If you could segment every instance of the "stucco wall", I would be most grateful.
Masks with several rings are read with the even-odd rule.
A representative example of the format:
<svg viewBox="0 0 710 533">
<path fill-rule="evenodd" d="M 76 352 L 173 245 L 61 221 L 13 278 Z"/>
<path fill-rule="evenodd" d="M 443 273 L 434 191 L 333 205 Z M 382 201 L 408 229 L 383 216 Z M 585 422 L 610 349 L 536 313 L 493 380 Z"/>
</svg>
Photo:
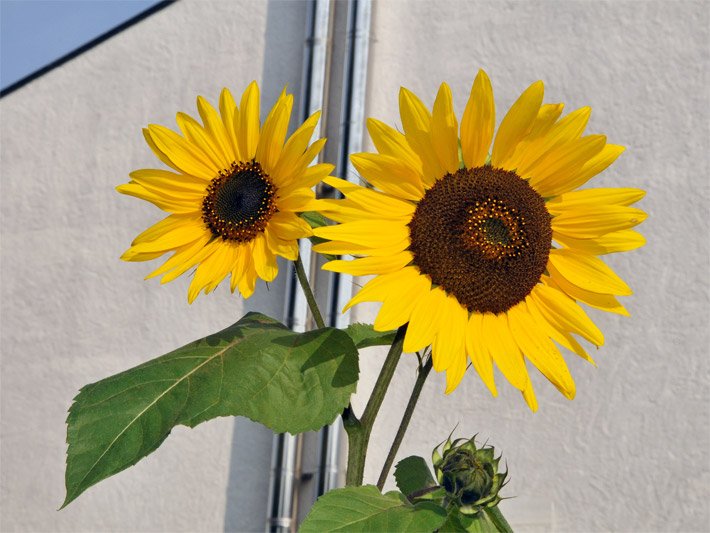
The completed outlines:
<svg viewBox="0 0 710 533">
<path fill-rule="evenodd" d="M 637 292 L 625 301 L 632 318 L 590 312 L 606 336 L 606 346 L 595 353 L 598 369 L 568 356 L 577 385 L 577 398 L 569 403 L 539 376 L 533 376 L 541 407 L 537 414 L 530 413 L 517 393 L 499 377 L 499 398 L 491 398 L 472 371 L 454 393 L 445 397 L 443 376 L 431 376 L 399 456 L 425 455 L 459 423 L 458 435 L 478 433 L 503 452 L 512 473 L 503 510 L 517 531 L 700 531 L 708 527 L 710 421 L 708 385 L 708 174 L 708 4 L 700 1 L 558 2 L 401 2 L 389 0 L 375 3 L 370 60 L 368 114 L 397 124 L 397 90 L 403 84 L 431 103 L 439 82 L 449 81 L 460 113 L 478 67 L 491 75 L 500 114 L 532 80 L 546 81 L 546 101 L 564 101 L 569 109 L 590 104 L 594 110 L 589 129 L 629 148 L 619 161 L 595 182 L 602 186 L 636 186 L 649 191 L 641 206 L 652 215 L 640 230 L 649 238 L 647 248 L 608 260 Z M 284 84 L 299 93 L 305 9 L 301 2 L 202 2 L 182 0 L 1 100 L 2 250 L 2 429 L 1 433 L 2 531 L 263 531 L 271 433 L 244 420 L 217 419 L 192 430 L 177 427 L 163 446 L 137 466 L 95 486 L 61 513 L 66 408 L 79 387 L 229 325 L 250 308 L 281 316 L 284 276 L 244 303 L 223 287 L 189 307 L 186 303 L 187 278 L 165 286 L 141 280 L 154 265 L 120 263 L 118 256 L 138 232 L 157 219 L 158 210 L 112 191 L 132 169 L 156 165 L 138 129 L 149 122 L 172 124 L 175 110 L 194 111 L 194 96 L 201 93 L 213 101 L 223 85 L 240 91 L 252 78 L 264 84 L 264 102 L 272 102 Z M 374 433 L 366 480 L 374 483 L 414 378 L 412 358 L 401 364 Z M 372 384 L 383 354 L 373 349 L 363 354 L 359 406 Z M 360 318 L 373 317 L 373 308 L 358 311 Z"/>
</svg>

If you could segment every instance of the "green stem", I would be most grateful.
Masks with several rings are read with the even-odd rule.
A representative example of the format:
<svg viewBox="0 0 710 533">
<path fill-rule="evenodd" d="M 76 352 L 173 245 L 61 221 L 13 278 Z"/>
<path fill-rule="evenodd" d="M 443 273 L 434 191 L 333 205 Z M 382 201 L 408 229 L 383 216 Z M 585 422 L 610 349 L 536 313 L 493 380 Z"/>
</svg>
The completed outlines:
<svg viewBox="0 0 710 533">
<path fill-rule="evenodd" d="M 367 448 L 372 428 L 400 358 L 406 331 L 406 324 L 398 329 L 394 339 L 362 416 L 359 421 L 353 414 L 351 409 L 346 409 L 343 419 L 348 438 L 349 446 L 346 479 L 346 486 L 362 486 Z"/>
<path fill-rule="evenodd" d="M 419 368 L 416 381 L 395 437 L 384 464 L 377 483 L 378 488 L 382 490 L 399 448 L 406 432 L 424 384 L 433 366 L 431 355 L 423 367 Z"/>
<path fill-rule="evenodd" d="M 313 292 L 310 286 L 300 255 L 295 261 L 295 268 L 297 277 L 306 299 L 312 316 L 318 328 L 324 328 L 326 327 Z"/>
<path fill-rule="evenodd" d="M 502 514 L 497 506 L 493 507 L 484 509 L 484 511 L 488 516 L 490 520 L 494 523 L 496 527 L 498 532 L 507 533 L 514 533 L 511 527 L 505 518 Z"/>
</svg>

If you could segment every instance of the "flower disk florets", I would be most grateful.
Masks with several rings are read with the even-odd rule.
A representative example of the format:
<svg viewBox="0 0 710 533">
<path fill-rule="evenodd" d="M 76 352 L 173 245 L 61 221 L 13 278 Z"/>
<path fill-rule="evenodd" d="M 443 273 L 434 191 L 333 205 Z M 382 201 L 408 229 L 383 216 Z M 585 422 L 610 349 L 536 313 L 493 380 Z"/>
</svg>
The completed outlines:
<svg viewBox="0 0 710 533">
<path fill-rule="evenodd" d="M 444 443 L 441 452 L 438 447 L 433 453 L 433 462 L 438 482 L 444 487 L 448 506 L 455 505 L 462 514 L 472 515 L 476 514 L 484 508 L 497 506 L 501 499 L 498 493 L 505 483 L 507 472 L 498 473 L 498 467 L 501 457 L 495 458 L 493 446 L 487 446 L 476 448 L 475 437 L 471 439 L 458 439 L 453 442 L 449 439 Z"/>
<path fill-rule="evenodd" d="M 469 169 L 462 169 L 453 174 L 447 174 L 433 185 L 420 201 L 409 225 L 411 245 L 415 266 L 471 312 L 500 314 L 505 312 L 523 300 L 540 280 L 547 263 L 552 239 L 551 220 L 543 199 L 528 183 L 514 172 L 486 166 Z"/>
<path fill-rule="evenodd" d="M 263 232 L 271 216 L 277 211 L 275 201 L 275 188 L 271 180 L 257 161 L 234 163 L 228 171 L 221 172 L 209 185 L 202 207 L 203 219 L 215 237 L 238 242 L 247 242 L 253 239 L 259 232 Z"/>
</svg>

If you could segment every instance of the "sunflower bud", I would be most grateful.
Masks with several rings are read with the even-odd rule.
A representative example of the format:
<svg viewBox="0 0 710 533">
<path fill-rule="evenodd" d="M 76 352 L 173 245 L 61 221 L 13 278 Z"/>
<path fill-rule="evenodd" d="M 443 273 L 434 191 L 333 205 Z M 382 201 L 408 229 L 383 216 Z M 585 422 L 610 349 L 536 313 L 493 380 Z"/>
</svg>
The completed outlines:
<svg viewBox="0 0 710 533">
<path fill-rule="evenodd" d="M 498 493 L 505 483 L 507 472 L 498 473 L 498 467 L 501 457 L 495 458 L 493 446 L 487 446 L 476 448 L 475 437 L 471 439 L 457 439 L 452 442 L 450 438 L 433 452 L 433 463 L 439 484 L 443 486 L 446 491 L 446 497 L 448 505 L 456 505 L 461 513 L 468 515 L 474 515 L 485 508 L 495 507 L 501 499 Z"/>
</svg>

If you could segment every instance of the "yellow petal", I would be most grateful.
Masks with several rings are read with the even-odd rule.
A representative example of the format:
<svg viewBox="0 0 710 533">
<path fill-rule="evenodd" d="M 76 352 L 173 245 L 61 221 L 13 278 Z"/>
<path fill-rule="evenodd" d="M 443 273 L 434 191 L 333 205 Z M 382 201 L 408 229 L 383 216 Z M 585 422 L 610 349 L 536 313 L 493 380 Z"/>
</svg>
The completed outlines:
<svg viewBox="0 0 710 533">
<path fill-rule="evenodd" d="M 331 226 L 325 226 L 313 229 L 313 232 L 316 236 L 330 240 L 336 240 L 345 241 L 372 247 L 384 247 L 397 245 L 403 241 L 409 239 L 409 231 L 407 227 L 399 222 L 382 221 L 360 220 L 362 221 L 349 222 Z"/>
<path fill-rule="evenodd" d="M 254 293 L 257 277 L 252 256 L 248 251 L 245 255 L 245 259 L 244 270 L 242 275 L 238 282 L 238 288 L 243 298 L 247 299 Z"/>
<path fill-rule="evenodd" d="M 187 226 L 193 226 L 200 223 L 199 219 L 193 216 L 177 215 L 173 214 L 163 219 L 157 223 L 151 226 L 135 237 L 131 244 L 134 245 L 143 242 L 148 242 L 153 241 L 163 236 L 167 233 L 176 229 Z"/>
<path fill-rule="evenodd" d="M 410 239 L 406 239 L 392 246 L 374 247 L 339 241 L 334 241 L 322 243 L 313 246 L 313 250 L 318 253 L 337 255 L 360 255 L 381 257 L 394 255 L 408 248 Z"/>
<path fill-rule="evenodd" d="M 178 112 L 176 116 L 176 121 L 185 138 L 202 152 L 214 168 L 221 169 L 228 169 L 233 160 L 227 158 L 213 139 L 196 120 L 184 113 Z"/>
<path fill-rule="evenodd" d="M 547 157 L 547 154 L 553 149 L 563 144 L 579 139 L 585 128 L 591 113 L 591 107 L 584 107 L 570 113 L 564 118 L 552 126 L 547 132 L 528 144 L 523 152 L 519 155 L 518 159 L 514 164 L 520 175 L 526 175 L 534 172 L 537 165 Z"/>
<path fill-rule="evenodd" d="M 577 286 L 570 282 L 549 262 L 548 267 L 552 279 L 562 291 L 575 300 L 581 301 L 595 308 L 625 316 L 629 316 L 628 312 L 618 301 L 612 294 L 605 294 L 588 291 Z"/>
<path fill-rule="evenodd" d="M 299 251 L 298 242 L 297 240 L 284 240 L 278 237 L 277 233 L 272 228 L 267 227 L 264 233 L 266 237 L 268 247 L 273 253 L 292 261 L 297 259 Z"/>
<path fill-rule="evenodd" d="M 583 185 L 590 179 L 601 172 L 614 162 L 624 150 L 623 146 L 607 144 L 602 150 L 590 159 L 579 169 L 566 176 L 556 184 L 547 184 L 543 196 L 556 196 L 574 190 Z"/>
<path fill-rule="evenodd" d="M 395 255 L 382 257 L 368 257 L 351 260 L 335 260 L 325 264 L 322 269 L 328 271 L 346 273 L 356 276 L 378 274 L 384 274 L 400 270 L 410 263 L 413 257 L 410 251 L 402 251 Z"/>
<path fill-rule="evenodd" d="M 359 153 L 350 156 L 350 160 L 356 169 L 370 184 L 395 197 L 416 201 L 420 200 L 424 196 L 423 178 L 419 170 L 410 166 L 403 160 L 387 155 L 367 153 Z"/>
<path fill-rule="evenodd" d="M 235 121 L 235 129 L 240 155 L 243 160 L 252 160 L 255 156 L 257 147 L 259 143 L 260 131 L 260 97 L 258 85 L 255 81 L 252 81 L 244 92 L 240 102 L 238 115 L 235 115 L 239 122 L 237 125 Z"/>
<path fill-rule="evenodd" d="M 204 248 L 210 240 L 211 236 L 207 234 L 192 243 L 176 248 L 174 254 L 159 267 L 159 268 L 147 275 L 145 279 L 149 279 L 166 273 L 188 262 Z"/>
<path fill-rule="evenodd" d="M 310 189 L 317 185 L 335 169 L 334 165 L 327 163 L 318 163 L 307 168 L 300 176 L 297 182 L 292 182 L 287 186 L 283 186 L 278 189 L 280 196 L 287 196 L 301 189 Z"/>
<path fill-rule="evenodd" d="M 197 96 L 197 108 L 205 128 L 214 142 L 220 153 L 229 163 L 233 162 L 237 160 L 235 152 L 224 124 L 217 112 L 207 100 L 201 96 Z"/>
<path fill-rule="evenodd" d="M 416 156 L 421 163 L 421 169 L 422 180 L 426 188 L 431 187 L 435 182 L 446 174 L 446 170 L 439 160 L 433 144 L 431 134 L 424 131 L 414 131 L 407 135 L 407 141 L 416 154 Z"/>
<path fill-rule="evenodd" d="M 537 116 L 541 106 L 544 92 L 544 84 L 538 80 L 525 90 L 512 106 L 502 121 L 495 138 L 492 154 L 491 164 L 496 167 L 508 168 L 506 165 L 508 157 L 512 154 L 518 144 L 529 132 Z"/>
<path fill-rule="evenodd" d="M 216 176 L 221 168 L 215 164 L 196 146 L 186 140 L 174 132 L 162 126 L 152 124 L 148 126 L 148 134 L 153 142 L 162 153 L 182 172 L 207 179 L 211 179 Z"/>
<path fill-rule="evenodd" d="M 493 360 L 482 342 L 482 337 L 483 315 L 479 313 L 473 312 L 469 319 L 466 334 L 466 346 L 468 355 L 474 367 L 484 383 L 488 388 L 493 396 L 497 396 L 497 392 L 494 379 Z"/>
<path fill-rule="evenodd" d="M 296 215 L 289 212 L 282 211 L 274 214 L 268 223 L 270 230 L 274 232 L 279 239 L 286 240 L 290 240 L 312 236 L 313 232 L 310 226 L 307 222 Z"/>
<path fill-rule="evenodd" d="M 402 276 L 400 271 L 378 276 L 367 282 L 343 308 L 344 313 L 353 306 L 363 302 L 371 302 L 384 301 L 391 293 L 403 290 L 406 286 L 402 282 Z M 405 273 L 405 279 L 409 275 Z"/>
<path fill-rule="evenodd" d="M 409 146 L 404 135 L 389 126 L 378 120 L 371 118 L 367 120 L 367 127 L 373 142 L 377 150 L 382 154 L 389 155 L 403 160 L 410 166 L 414 168 L 420 168 L 420 163 L 418 158 Z"/>
<path fill-rule="evenodd" d="M 224 279 L 229 271 L 228 259 L 231 255 L 229 247 L 222 246 L 215 249 L 213 253 L 200 262 L 195 272 L 191 283 L 188 289 L 188 303 L 193 303 L 196 298 L 203 289 L 206 289 L 206 293 Z"/>
<path fill-rule="evenodd" d="M 236 246 L 234 252 L 234 261 L 230 275 L 230 290 L 233 294 L 237 288 L 240 280 L 244 274 L 247 255 L 251 253 L 251 247 L 247 244 L 241 244 L 243 245 Z"/>
<path fill-rule="evenodd" d="M 495 105 L 491 83 L 487 75 L 483 70 L 479 70 L 473 84 L 469 98 L 461 121 L 461 144 L 465 166 L 469 168 L 474 168 L 485 164 L 495 128 Z"/>
<path fill-rule="evenodd" d="M 567 248 L 593 255 L 602 255 L 610 253 L 629 251 L 645 245 L 646 241 L 642 235 L 633 230 L 624 230 L 606 234 L 597 238 L 589 239 L 576 239 L 565 235 L 559 234 L 555 236 L 555 240 Z"/>
<path fill-rule="evenodd" d="M 624 206 L 629 206 L 641 200 L 646 194 L 644 190 L 633 188 L 598 188 L 594 189 L 587 189 L 569 192 L 556 197 L 546 203 L 549 212 L 553 215 L 578 208 L 589 208 L 595 206 L 605 206 L 609 205 Z"/>
<path fill-rule="evenodd" d="M 427 295 L 430 290 L 431 282 L 428 276 L 421 275 L 414 267 L 409 267 L 402 270 L 401 276 L 404 278 L 404 282 L 401 286 L 401 291 L 391 293 L 385 298 L 376 318 L 374 325 L 375 329 L 379 331 L 386 331 L 396 329 L 409 321 L 414 308 L 418 301 L 422 298 Z"/>
<path fill-rule="evenodd" d="M 278 267 L 276 257 L 267 244 L 266 238 L 262 233 L 253 240 L 253 250 L 254 266 L 259 277 L 268 282 L 274 281 L 278 273 Z"/>
<path fill-rule="evenodd" d="M 142 131 L 145 140 L 151 149 L 152 152 L 165 164 L 180 173 L 184 173 L 184 171 L 176 164 L 157 146 L 153 140 L 148 128 L 143 128 Z M 209 180 L 213 177 L 210 175 L 205 178 Z M 204 178 L 201 174 L 199 177 Z"/>
<path fill-rule="evenodd" d="M 534 290 L 527 296 L 525 300 L 526 307 L 543 334 L 555 341 L 562 346 L 575 353 L 595 366 L 597 365 L 584 349 L 559 321 L 555 315 L 550 314 L 546 309 L 544 315 L 533 296 Z"/>
<path fill-rule="evenodd" d="M 590 135 L 579 139 L 559 145 L 551 150 L 535 165 L 520 175 L 524 177 L 530 177 L 530 185 L 543 197 L 554 196 L 553 192 L 566 183 L 571 175 L 579 170 L 591 159 L 602 151 L 606 142 L 606 137 L 602 135 Z"/>
<path fill-rule="evenodd" d="M 160 281 L 161 285 L 167 283 L 175 279 L 208 257 L 218 249 L 223 242 L 220 240 L 213 240 L 206 243 L 201 247 L 197 249 L 193 254 L 189 255 L 185 254 L 182 262 L 176 265 L 164 274 Z"/>
<path fill-rule="evenodd" d="M 164 194 L 157 194 L 134 182 L 120 185 L 115 188 L 117 192 L 142 199 L 152 203 L 161 209 L 177 214 L 192 214 L 201 211 L 201 202 L 197 202 L 189 198 L 179 198 L 172 196 L 168 197 Z"/>
<path fill-rule="evenodd" d="M 600 347 L 604 342 L 604 338 L 602 333 L 586 314 L 583 309 L 570 298 L 561 291 L 548 286 L 539 284 L 531 294 L 533 298 L 542 312 L 547 315 L 553 315 L 558 323 L 562 325 L 566 330 L 581 335 L 590 342 Z"/>
<path fill-rule="evenodd" d="M 277 188 L 286 189 L 296 185 L 305 186 L 305 178 L 308 167 L 318 155 L 326 144 L 326 139 L 318 139 L 309 146 L 306 150 L 297 160 L 292 167 L 284 169 L 283 175 L 275 172 L 271 176 Z"/>
<path fill-rule="evenodd" d="M 523 358 L 519 349 L 512 337 L 505 314 L 495 315 L 491 313 L 484 313 L 483 317 L 481 341 L 496 364 L 506 378 L 512 385 L 520 390 L 524 390 L 528 377 Z"/>
<path fill-rule="evenodd" d="M 530 315 L 524 302 L 508 310 L 508 318 L 511 331 L 515 340 L 522 352 L 560 392 L 568 398 L 573 399 L 575 395 L 575 384 L 566 364 L 559 351 L 549 339 L 540 332 L 540 327 Z"/>
<path fill-rule="evenodd" d="M 432 111 L 431 141 L 441 165 L 446 172 L 453 174 L 459 169 L 458 148 L 458 125 L 455 113 L 453 107 L 453 99 L 451 91 L 449 87 L 446 83 L 442 83 L 436 97 Z"/>
<path fill-rule="evenodd" d="M 209 182 L 202 178 L 156 169 L 141 169 L 129 173 L 131 179 L 145 188 L 152 191 L 164 190 L 173 193 L 195 193 L 205 195 L 207 187 Z"/>
<path fill-rule="evenodd" d="M 239 153 L 237 139 L 234 128 L 236 122 L 234 117 L 238 112 L 237 106 L 231 93 L 227 88 L 223 88 L 220 95 L 219 107 L 221 119 L 224 126 L 225 132 L 233 153 L 235 161 L 241 161 L 242 159 Z"/>
<path fill-rule="evenodd" d="M 307 149 L 321 114 L 319 110 L 310 116 L 289 138 L 282 151 L 278 162 L 273 171 L 274 175 L 279 176 L 287 174 L 290 169 L 294 167 Z"/>
<path fill-rule="evenodd" d="M 284 144 L 293 105 L 293 95 L 286 94 L 284 89 L 281 96 L 272 109 L 264 123 L 256 153 L 256 158 L 262 165 L 267 173 L 272 173 L 279 159 Z"/>
<path fill-rule="evenodd" d="M 538 404 L 531 381 L 528 376 L 527 383 L 522 391 L 521 391 L 524 399 L 532 412 L 536 412 L 538 409 Z"/>
<path fill-rule="evenodd" d="M 391 195 L 363 187 L 335 177 L 326 177 L 323 182 L 337 189 L 341 192 L 350 200 L 358 204 L 368 211 L 381 212 L 393 215 L 405 217 L 410 217 L 414 214 L 416 207 L 413 203 L 399 199 Z"/>
<path fill-rule="evenodd" d="M 578 239 L 596 238 L 609 233 L 630 229 L 646 220 L 647 214 L 642 210 L 630 207 L 611 205 L 583 207 L 567 210 L 553 218 L 551 223 L 554 237 L 558 234 L 566 235 Z"/>
<path fill-rule="evenodd" d="M 416 131 L 429 131 L 431 127 L 432 115 L 418 97 L 414 93 L 401 86 L 399 94 L 399 106 L 403 129 L 406 135 Z"/>
<path fill-rule="evenodd" d="M 624 296 L 634 294 L 629 286 L 604 263 L 596 257 L 569 249 L 554 249 L 550 251 L 549 262 L 568 280 L 579 287 L 592 292 L 620 295 Z"/>
<path fill-rule="evenodd" d="M 127 260 L 131 253 L 140 253 L 164 251 L 168 251 L 190 243 L 209 234 L 209 231 L 204 225 L 201 220 L 193 218 L 191 222 L 188 218 L 185 222 L 170 229 L 154 239 L 149 241 L 144 240 L 132 246 L 121 258 Z"/>
<path fill-rule="evenodd" d="M 440 326 L 433 343 L 432 352 L 433 361 L 436 365 L 438 359 L 438 366 L 447 370 L 446 379 L 447 383 L 446 394 L 453 392 L 460 382 L 464 374 L 467 364 L 465 343 L 468 318 L 468 313 L 453 296 L 447 294 L 447 298 L 441 311 Z"/>
<path fill-rule="evenodd" d="M 441 287 L 437 287 L 422 296 L 414 307 L 406 333 L 403 346 L 403 351 L 412 353 L 420 350 L 431 344 L 438 329 L 438 325 L 440 316 L 439 313 L 445 303 L 446 294 Z M 436 368 L 436 360 L 433 360 Z"/>
</svg>

